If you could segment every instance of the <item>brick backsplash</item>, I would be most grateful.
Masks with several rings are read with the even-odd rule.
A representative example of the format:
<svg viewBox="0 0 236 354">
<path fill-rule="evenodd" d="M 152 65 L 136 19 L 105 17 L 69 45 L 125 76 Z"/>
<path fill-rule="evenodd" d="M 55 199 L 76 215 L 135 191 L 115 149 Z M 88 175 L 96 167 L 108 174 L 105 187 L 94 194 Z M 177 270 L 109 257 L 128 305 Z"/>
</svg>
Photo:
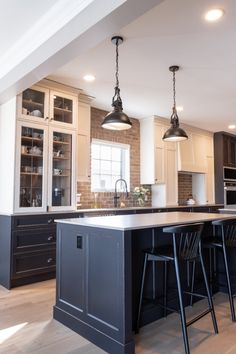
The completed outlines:
<svg viewBox="0 0 236 354">
<path fill-rule="evenodd" d="M 178 173 L 178 200 L 179 204 L 186 204 L 186 202 L 190 195 L 192 195 L 192 176 L 191 174 L 183 173 Z"/>
<path fill-rule="evenodd" d="M 124 202 L 126 206 L 133 206 L 137 205 L 137 201 L 133 198 L 132 192 L 135 187 L 140 185 L 140 127 L 139 120 L 131 118 L 132 128 L 128 130 L 120 131 L 112 131 L 101 128 L 101 124 L 107 112 L 96 108 L 91 107 L 91 139 L 93 138 L 103 140 L 116 142 L 130 145 L 130 192 L 128 200 L 124 194 L 122 194 L 118 202 Z M 77 182 L 77 192 L 81 194 L 81 200 L 82 208 L 90 208 L 95 206 L 95 193 L 91 192 L 91 182 Z M 98 193 L 97 203 L 100 208 L 108 208 L 114 206 L 114 193 L 105 193 Z M 148 197 L 148 201 L 144 204 L 147 206 L 151 206 L 151 186 L 144 186 L 150 190 L 150 194 Z"/>
</svg>

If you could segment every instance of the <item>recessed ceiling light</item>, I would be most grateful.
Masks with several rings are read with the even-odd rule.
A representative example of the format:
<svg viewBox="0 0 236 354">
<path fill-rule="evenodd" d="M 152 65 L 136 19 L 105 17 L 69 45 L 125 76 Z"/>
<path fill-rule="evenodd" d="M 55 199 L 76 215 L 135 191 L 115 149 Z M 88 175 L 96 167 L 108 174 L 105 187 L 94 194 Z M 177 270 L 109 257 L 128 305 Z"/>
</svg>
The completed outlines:
<svg viewBox="0 0 236 354">
<path fill-rule="evenodd" d="M 217 9 L 212 9 L 208 11 L 205 15 L 205 20 L 211 22 L 217 21 L 218 20 L 223 16 L 224 12 L 222 9 L 221 9 L 215 8 Z"/>
<path fill-rule="evenodd" d="M 235 129 L 236 127 L 236 125 L 232 124 L 230 125 L 228 125 L 228 129 Z"/>
<path fill-rule="evenodd" d="M 91 82 L 95 80 L 95 76 L 91 74 L 87 74 L 83 76 L 83 79 L 86 81 Z"/>
<path fill-rule="evenodd" d="M 182 112 L 183 110 L 183 106 L 178 106 L 176 107 L 177 111 Z"/>
</svg>

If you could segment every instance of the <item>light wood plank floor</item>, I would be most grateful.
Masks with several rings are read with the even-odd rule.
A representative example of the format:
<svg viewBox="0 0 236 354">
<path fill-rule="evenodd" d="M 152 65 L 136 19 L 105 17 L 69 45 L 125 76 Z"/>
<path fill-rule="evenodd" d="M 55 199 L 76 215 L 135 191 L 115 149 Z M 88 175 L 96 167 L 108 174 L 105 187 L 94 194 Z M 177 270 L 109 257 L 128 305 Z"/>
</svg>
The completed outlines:
<svg viewBox="0 0 236 354">
<path fill-rule="evenodd" d="M 74 332 L 52 319 L 52 309 L 55 299 L 55 280 L 48 281 L 21 287 L 8 291 L 0 286 L 0 353 L 3 354 L 80 354 L 104 354 L 104 352 Z M 220 333 L 214 336 L 210 315 L 199 321 L 189 328 L 189 335 L 192 354 L 236 354 L 236 324 L 230 321 L 229 307 L 226 294 L 217 294 L 215 298 L 216 308 L 216 312 Z M 177 314 L 171 314 L 166 319 L 162 319 L 145 327 L 140 330 L 140 334 L 136 338 L 136 354 L 179 354 L 184 353 L 180 322 Z M 194 307 L 187 310 L 188 317 L 205 307 L 206 303 L 203 301 L 194 305 Z"/>
</svg>

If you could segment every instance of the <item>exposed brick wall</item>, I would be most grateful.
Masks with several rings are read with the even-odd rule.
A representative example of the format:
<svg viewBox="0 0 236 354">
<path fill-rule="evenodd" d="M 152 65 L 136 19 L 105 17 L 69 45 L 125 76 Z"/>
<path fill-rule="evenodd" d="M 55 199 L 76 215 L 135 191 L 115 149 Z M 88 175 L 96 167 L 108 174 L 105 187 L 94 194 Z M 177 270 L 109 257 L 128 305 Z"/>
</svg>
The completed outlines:
<svg viewBox="0 0 236 354">
<path fill-rule="evenodd" d="M 96 108 L 91 107 L 91 139 L 93 138 L 103 140 L 116 142 L 130 145 L 130 191 L 132 192 L 135 186 L 140 186 L 140 125 L 138 119 L 131 118 L 132 128 L 124 131 L 112 131 L 101 128 L 101 124 L 107 112 Z M 89 208 L 94 207 L 95 201 L 95 193 L 91 193 L 91 182 L 78 182 L 77 187 L 78 194 L 81 193 L 81 200 L 82 208 Z M 103 208 L 114 207 L 114 193 L 102 193 L 98 193 L 97 201 L 98 207 Z M 123 194 L 118 202 L 123 201 L 126 206 L 134 206 L 136 202 L 131 193 L 127 200 Z M 147 206 L 151 206 L 151 194 L 149 194 L 148 201 L 144 204 Z M 151 190 L 150 186 L 146 186 L 144 187 Z"/>
<path fill-rule="evenodd" d="M 178 173 L 178 200 L 179 204 L 186 204 L 186 202 L 190 195 L 192 195 L 192 175 L 190 174 Z"/>
</svg>

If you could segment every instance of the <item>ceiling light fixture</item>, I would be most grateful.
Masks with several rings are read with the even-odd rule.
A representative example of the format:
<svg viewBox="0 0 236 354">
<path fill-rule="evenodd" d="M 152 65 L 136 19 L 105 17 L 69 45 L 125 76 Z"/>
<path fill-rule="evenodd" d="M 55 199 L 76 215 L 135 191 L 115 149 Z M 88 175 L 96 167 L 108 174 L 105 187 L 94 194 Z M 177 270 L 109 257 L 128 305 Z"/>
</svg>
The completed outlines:
<svg viewBox="0 0 236 354">
<path fill-rule="evenodd" d="M 230 125 L 228 125 L 228 129 L 235 129 L 236 127 L 236 125 L 232 124 Z"/>
<path fill-rule="evenodd" d="M 221 9 L 215 8 L 217 9 L 212 9 L 208 11 L 205 15 L 205 20 L 211 22 L 217 21 L 218 20 L 223 16 L 224 12 L 222 9 Z"/>
<path fill-rule="evenodd" d="M 183 106 L 177 106 L 176 109 L 178 112 L 182 112 L 183 110 Z"/>
<path fill-rule="evenodd" d="M 176 100 L 175 77 L 175 72 L 179 70 L 179 66 L 173 65 L 175 66 L 170 66 L 169 69 L 173 74 L 173 103 L 172 114 L 170 120 L 171 127 L 166 131 L 163 137 L 163 140 L 172 142 L 181 141 L 188 139 L 188 137 L 185 131 L 179 127 L 179 118 L 177 114 L 176 104 Z"/>
<path fill-rule="evenodd" d="M 95 80 L 95 76 L 91 74 L 87 74 L 83 76 L 83 79 L 88 82 L 91 82 Z"/>
<path fill-rule="evenodd" d="M 112 99 L 112 103 L 113 111 L 107 114 L 101 126 L 106 129 L 115 130 L 126 130 L 131 128 L 132 127 L 132 123 L 130 122 L 129 118 L 123 111 L 123 107 L 122 100 L 120 96 L 119 79 L 119 67 L 118 58 L 119 60 L 118 46 L 123 43 L 123 38 L 119 36 L 115 36 L 111 38 L 112 43 L 116 45 L 116 71 L 115 76 L 116 80 L 115 93 Z"/>
</svg>

